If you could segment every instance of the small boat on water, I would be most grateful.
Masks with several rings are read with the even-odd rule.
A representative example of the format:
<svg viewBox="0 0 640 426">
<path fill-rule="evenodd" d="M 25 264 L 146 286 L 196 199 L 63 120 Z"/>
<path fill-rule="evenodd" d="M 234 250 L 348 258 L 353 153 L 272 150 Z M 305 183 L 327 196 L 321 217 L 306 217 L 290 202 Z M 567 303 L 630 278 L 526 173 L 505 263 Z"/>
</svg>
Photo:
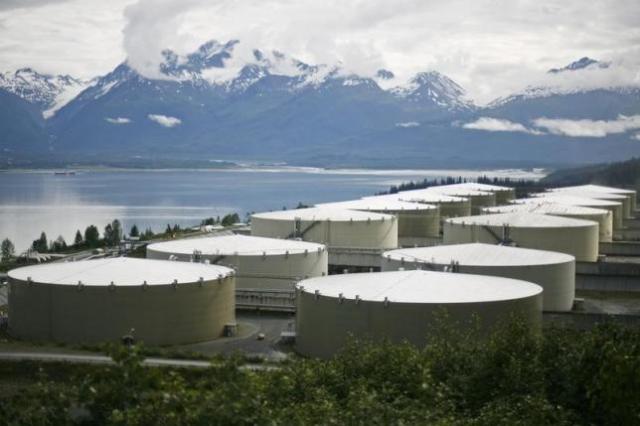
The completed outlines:
<svg viewBox="0 0 640 426">
<path fill-rule="evenodd" d="M 59 176 L 72 176 L 76 174 L 76 172 L 74 171 L 56 171 L 55 170 L 54 175 Z"/>
</svg>

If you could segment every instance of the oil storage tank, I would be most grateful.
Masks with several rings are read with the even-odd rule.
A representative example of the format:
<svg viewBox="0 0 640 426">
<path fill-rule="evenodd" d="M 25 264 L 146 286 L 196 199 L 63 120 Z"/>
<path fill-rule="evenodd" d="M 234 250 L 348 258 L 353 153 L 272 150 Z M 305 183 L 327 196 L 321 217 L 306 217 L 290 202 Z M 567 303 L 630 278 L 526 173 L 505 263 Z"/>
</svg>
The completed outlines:
<svg viewBox="0 0 640 426">
<path fill-rule="evenodd" d="M 507 213 L 526 212 L 588 220 L 598 222 L 599 228 L 599 241 L 610 242 L 613 236 L 613 214 L 609 210 L 555 203 L 551 200 L 545 199 L 540 199 L 539 203 L 524 203 L 484 208 L 482 212 L 486 214 Z"/>
<path fill-rule="evenodd" d="M 293 210 L 288 210 L 254 214 L 251 223 L 252 235 L 275 238 L 296 239 L 324 244 L 328 247 L 330 272 L 359 271 L 378 270 L 380 266 L 380 254 L 385 250 L 398 247 L 398 219 L 393 215 L 342 209 L 317 207 Z"/>
<path fill-rule="evenodd" d="M 634 215 L 637 207 L 637 193 L 635 190 L 619 188 L 607 186 L 588 184 L 589 185 L 584 185 L 565 187 L 551 189 L 550 192 L 571 193 L 592 193 L 596 194 L 600 193 L 609 194 L 620 195 L 624 196 L 627 200 L 625 204 L 625 213 L 627 217 Z"/>
<path fill-rule="evenodd" d="M 478 214 L 483 207 L 496 206 L 496 194 L 492 192 L 482 191 L 467 188 L 455 187 L 445 185 L 443 186 L 435 186 L 428 188 L 428 191 L 434 192 L 440 194 L 457 197 L 461 197 L 469 199 L 471 204 L 471 214 Z"/>
<path fill-rule="evenodd" d="M 598 256 L 599 232 L 598 222 L 524 212 L 514 213 L 493 214 L 449 219 L 444 223 L 443 238 L 444 244 L 454 244 L 480 242 L 492 244 L 514 244 L 519 247 L 561 252 L 574 256 L 576 261 L 595 262 Z"/>
<path fill-rule="evenodd" d="M 573 256 L 561 253 L 515 247 L 480 243 L 470 243 L 429 247 L 398 249 L 383 253 L 382 271 L 403 270 L 420 270 L 453 271 L 463 273 L 504 277 L 528 281 L 540 285 L 543 289 L 543 311 L 570 311 L 573 305 L 575 292 L 575 260 Z"/>
<path fill-rule="evenodd" d="M 515 189 L 510 187 L 471 182 L 439 186 L 446 188 L 455 188 L 460 189 L 494 193 L 496 198 L 495 201 L 495 205 L 503 205 L 508 203 L 516 197 Z"/>
<path fill-rule="evenodd" d="M 97 343 L 107 341 L 118 341 L 125 335 L 132 333 L 135 339 L 153 345 L 174 345 L 211 340 L 222 336 L 226 328 L 235 322 L 234 290 L 235 283 L 233 270 L 220 266 L 131 258 L 107 258 L 96 260 L 54 263 L 18 268 L 9 272 L 9 331 L 12 336 L 29 340 L 71 343 Z"/>
<path fill-rule="evenodd" d="M 542 193 L 531 194 L 531 198 L 513 200 L 513 203 L 519 204 L 530 203 L 539 204 L 541 199 L 547 200 L 554 203 L 579 206 L 592 208 L 605 209 L 611 211 L 613 216 L 613 229 L 619 229 L 623 227 L 624 212 L 623 203 L 619 201 L 590 198 L 580 195 L 575 195 L 568 193 L 558 193 L 546 192 Z"/>
<path fill-rule="evenodd" d="M 262 290 L 266 289 L 293 290 L 295 283 L 305 278 L 327 275 L 328 271 L 328 255 L 325 245 L 300 241 L 240 235 L 229 235 L 184 239 L 152 244 L 147 247 L 147 259 L 172 259 L 191 262 L 205 262 L 230 267 L 236 270 L 236 288 Z"/>
<path fill-rule="evenodd" d="M 428 191 L 424 189 L 404 191 L 398 193 L 366 197 L 362 198 L 368 200 L 372 199 L 381 200 L 398 200 L 415 203 L 422 203 L 432 205 L 437 205 L 440 209 L 440 216 L 441 220 L 446 218 L 463 216 L 467 216 L 471 214 L 471 201 L 467 198 L 449 196 Z"/>
<path fill-rule="evenodd" d="M 499 277 L 414 270 L 385 272 L 336 275 L 305 280 L 297 284 L 296 350 L 304 355 L 323 358 L 330 358 L 343 347 L 350 337 L 371 340 L 388 339 L 393 342 L 407 341 L 417 346 L 423 346 L 428 340 L 428 335 L 436 329 L 438 321 L 444 312 L 454 326 L 468 326 L 477 317 L 483 330 L 489 330 L 497 323 L 507 320 L 513 314 L 518 314 L 533 327 L 538 328 L 541 319 L 542 297 L 542 287 L 532 283 Z"/>
<path fill-rule="evenodd" d="M 391 198 L 371 198 L 367 199 L 363 199 L 340 202 L 319 204 L 317 207 L 325 207 L 391 214 L 395 215 L 398 220 L 398 243 L 402 246 L 411 246 L 416 245 L 440 236 L 440 215 L 438 206 L 421 203 L 415 203 L 407 202 Z"/>
<path fill-rule="evenodd" d="M 295 238 L 327 245 L 330 248 L 361 248 L 380 249 L 397 247 L 398 226 L 396 217 L 392 215 L 343 209 L 317 207 L 292 210 L 287 210 L 253 214 L 251 219 L 252 235 L 256 236 L 276 238 Z"/>
</svg>

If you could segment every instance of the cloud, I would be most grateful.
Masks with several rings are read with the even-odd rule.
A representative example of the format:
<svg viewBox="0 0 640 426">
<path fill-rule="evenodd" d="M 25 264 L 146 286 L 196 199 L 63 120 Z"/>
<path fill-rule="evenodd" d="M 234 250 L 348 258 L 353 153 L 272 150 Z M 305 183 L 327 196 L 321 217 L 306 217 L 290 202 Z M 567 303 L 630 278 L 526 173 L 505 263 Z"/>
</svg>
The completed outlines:
<svg viewBox="0 0 640 426">
<path fill-rule="evenodd" d="M 411 121 L 413 122 L 406 122 L 396 123 L 395 126 L 398 127 L 404 128 L 419 127 L 420 125 L 420 123 Z"/>
<path fill-rule="evenodd" d="M 481 117 L 475 121 L 463 124 L 462 127 L 466 129 L 480 130 L 494 132 L 519 132 L 537 135 L 544 134 L 538 130 L 530 129 L 521 124 L 504 119 L 500 119 L 488 117 Z"/>
<path fill-rule="evenodd" d="M 640 133 L 637 133 L 635 134 L 631 137 L 631 139 L 640 141 Z"/>
<path fill-rule="evenodd" d="M 183 122 L 179 118 L 157 114 L 149 114 L 148 117 L 150 120 L 155 122 L 165 127 L 169 128 L 174 127 L 181 124 Z"/>
<path fill-rule="evenodd" d="M 616 120 L 596 120 L 582 119 L 578 120 L 562 119 L 540 118 L 533 120 L 533 123 L 536 127 L 543 128 L 553 134 L 572 137 L 584 137 L 601 138 L 613 134 L 617 134 L 624 133 L 631 130 L 640 129 L 640 115 L 628 116 L 620 115 Z"/>
<path fill-rule="evenodd" d="M 43 6 L 58 3 L 62 3 L 70 0 L 2 0 L 0 3 L 0 10 L 21 9 L 31 8 Z"/>
<path fill-rule="evenodd" d="M 0 56 L 5 70 L 31 65 L 41 71 L 89 77 L 104 73 L 128 57 L 133 66 L 147 76 L 157 75 L 162 50 L 169 48 L 184 55 L 208 40 L 242 40 L 228 66 L 233 70 L 252 59 L 253 48 L 281 51 L 309 63 L 340 64 L 345 71 L 373 77 L 379 68 L 390 69 L 396 76 L 392 83 L 403 83 L 418 71 L 437 70 L 449 76 L 468 90 L 470 97 L 481 104 L 522 89 L 527 85 L 549 85 L 562 88 L 631 85 L 640 86 L 640 26 L 636 23 L 640 12 L 640 2 L 633 0 L 586 2 L 582 0 L 524 0 L 515 2 L 506 0 L 448 1 L 396 0 L 391 8 L 387 0 L 216 0 L 113 0 L 101 2 L 82 0 L 52 1 L 26 0 L 39 7 L 0 9 Z M 561 67 L 584 56 L 613 62 L 608 69 L 546 75 L 548 69 Z M 21 3 L 17 0 L 8 0 L 12 7 Z"/>
<path fill-rule="evenodd" d="M 121 117 L 112 118 L 110 117 L 106 117 L 105 120 L 110 123 L 113 124 L 127 124 L 131 123 L 131 120 L 129 118 Z"/>
</svg>

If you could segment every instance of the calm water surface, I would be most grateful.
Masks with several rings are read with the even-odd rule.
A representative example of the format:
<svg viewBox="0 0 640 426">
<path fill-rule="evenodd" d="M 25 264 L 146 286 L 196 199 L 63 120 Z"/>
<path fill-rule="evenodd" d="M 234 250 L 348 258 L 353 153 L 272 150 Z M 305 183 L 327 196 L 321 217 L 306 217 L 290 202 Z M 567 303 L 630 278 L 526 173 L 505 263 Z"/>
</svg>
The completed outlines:
<svg viewBox="0 0 640 426">
<path fill-rule="evenodd" d="M 134 223 L 141 229 L 163 230 L 168 223 L 186 226 L 198 224 L 203 218 L 237 212 L 244 218 L 246 213 L 294 207 L 300 202 L 307 204 L 344 200 L 373 194 L 399 183 L 446 176 L 461 176 L 472 178 L 482 175 L 503 177 L 537 179 L 542 173 L 517 170 L 474 171 L 454 170 L 333 170 L 290 168 L 265 169 L 164 171 L 82 171 L 70 176 L 59 176 L 50 171 L 0 173 L 0 238 L 10 237 L 18 250 L 24 250 L 44 230 L 51 241 L 61 234 L 68 242 L 72 241 L 77 229 L 83 230 L 93 223 L 101 229 L 115 217 L 122 222 L 127 232 Z"/>
</svg>

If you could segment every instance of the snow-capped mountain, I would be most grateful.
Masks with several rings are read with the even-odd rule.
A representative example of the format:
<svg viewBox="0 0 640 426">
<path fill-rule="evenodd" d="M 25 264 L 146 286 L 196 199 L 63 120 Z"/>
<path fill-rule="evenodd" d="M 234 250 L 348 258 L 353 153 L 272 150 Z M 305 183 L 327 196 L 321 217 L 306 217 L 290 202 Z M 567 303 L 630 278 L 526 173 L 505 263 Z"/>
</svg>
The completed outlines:
<svg viewBox="0 0 640 426">
<path fill-rule="evenodd" d="M 543 98 L 559 95 L 571 95 L 589 92 L 595 90 L 602 90 L 602 87 L 595 88 L 579 84 L 566 84 L 571 82 L 572 73 L 578 73 L 591 72 L 604 69 L 609 68 L 610 63 L 596 60 L 588 57 L 584 57 L 563 67 L 550 69 L 546 72 L 550 77 L 544 85 L 527 86 L 522 90 L 509 95 L 505 97 L 498 98 L 488 104 L 488 108 L 497 108 L 504 105 L 529 99 Z M 623 94 L 630 91 L 630 87 L 613 86 L 605 89 Z"/>
<path fill-rule="evenodd" d="M 603 62 L 587 57 L 582 57 L 582 58 L 569 64 L 564 67 L 560 68 L 553 68 L 547 71 L 551 74 L 555 74 L 568 71 L 572 71 L 585 69 L 591 67 L 604 68 L 608 68 L 610 64 L 607 62 Z"/>
<path fill-rule="evenodd" d="M 555 118 L 609 120 L 618 116 L 640 114 L 640 90 L 633 88 L 566 93 L 547 86 L 532 87 L 480 109 L 468 100 L 464 89 L 449 78 L 435 71 L 419 73 L 403 82 L 389 69 L 382 69 L 371 75 L 359 75 L 346 71 L 339 62 L 331 64 L 309 64 L 281 52 L 247 49 L 236 40 L 223 43 L 209 41 L 190 54 L 180 55 L 167 49 L 163 53 L 164 60 L 153 75 L 143 75 L 126 62 L 88 84 L 75 80 L 67 86 L 86 84 L 82 91 L 47 120 L 30 120 L 28 130 L 22 133 L 13 113 L 6 115 L 6 121 L 14 124 L 13 134 L 25 134 L 20 140 L 39 139 L 35 146 L 47 146 L 47 157 L 71 158 L 83 162 L 158 158 L 192 160 L 205 158 L 277 161 L 325 166 L 332 165 L 438 166 L 457 164 L 517 165 L 570 160 L 574 161 L 613 160 L 629 154 L 640 154 L 640 144 L 629 143 L 629 134 L 617 134 L 607 139 L 607 150 L 602 140 L 566 137 L 541 130 L 530 130 L 532 121 L 540 117 Z M 69 91 L 55 91 L 56 85 L 52 83 L 36 92 L 51 95 L 35 97 L 34 90 L 13 90 L 2 105 L 21 110 L 38 104 L 41 112 L 52 108 L 52 100 Z M 602 63 L 586 58 L 548 73 L 549 77 L 570 80 L 572 76 L 604 69 Z M 19 145 L 0 138 L 0 160 L 3 146 L 9 146 L 13 156 Z M 33 73 L 23 81 L 50 81 Z M 16 78 L 11 74 L 12 88 L 17 87 Z M 42 86 L 24 83 L 25 89 Z M 464 126 L 477 120 L 481 125 Z"/>
<path fill-rule="evenodd" d="M 43 114 L 44 118 L 49 118 L 59 109 L 78 95 L 83 90 L 89 86 L 90 82 L 74 78 L 68 75 L 56 75 L 42 74 L 30 68 L 22 68 L 12 72 L 8 72 L 0 73 L 0 88 L 16 95 L 40 108 Z"/>
<path fill-rule="evenodd" d="M 411 102 L 422 102 L 428 100 L 441 107 L 451 110 L 470 110 L 474 109 L 473 102 L 467 99 L 466 91 L 451 79 L 435 71 L 419 73 L 409 81 L 408 85 L 395 87 L 390 90 L 398 96 L 405 98 Z"/>
</svg>

